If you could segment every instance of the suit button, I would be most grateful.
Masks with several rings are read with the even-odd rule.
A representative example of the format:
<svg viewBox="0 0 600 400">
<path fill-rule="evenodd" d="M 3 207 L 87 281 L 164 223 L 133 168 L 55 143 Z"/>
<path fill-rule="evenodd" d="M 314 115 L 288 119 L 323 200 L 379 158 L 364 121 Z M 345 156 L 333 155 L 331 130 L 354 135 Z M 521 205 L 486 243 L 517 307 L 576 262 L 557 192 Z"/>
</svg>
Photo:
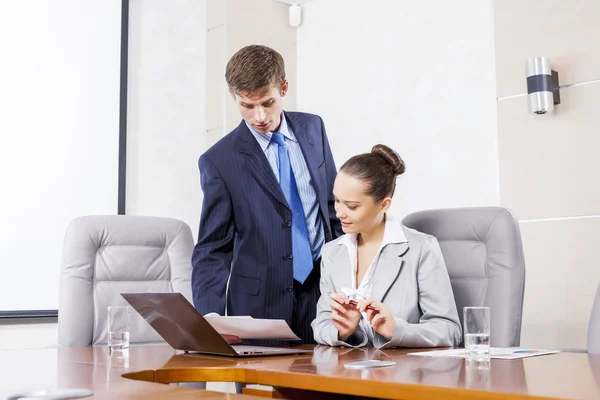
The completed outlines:
<svg viewBox="0 0 600 400">
<path fill-rule="evenodd" d="M 286 289 L 287 292 L 291 292 L 293 291 L 293 287 L 291 286 L 287 286 Z"/>
<path fill-rule="evenodd" d="M 293 254 L 291 253 L 290 253 L 286 255 L 287 259 L 291 260 L 293 258 Z"/>
<path fill-rule="evenodd" d="M 285 221 L 284 223 L 283 221 L 283 226 L 288 228 L 292 226 L 292 222 L 290 221 Z"/>
</svg>

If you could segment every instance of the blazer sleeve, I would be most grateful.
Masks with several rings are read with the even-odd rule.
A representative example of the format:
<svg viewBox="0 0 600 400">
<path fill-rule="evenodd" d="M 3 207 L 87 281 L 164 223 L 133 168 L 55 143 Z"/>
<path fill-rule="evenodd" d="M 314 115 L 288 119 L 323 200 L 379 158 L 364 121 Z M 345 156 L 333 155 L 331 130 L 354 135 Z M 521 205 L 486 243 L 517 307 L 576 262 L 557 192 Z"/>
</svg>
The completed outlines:
<svg viewBox="0 0 600 400">
<path fill-rule="evenodd" d="M 321 272 L 320 285 L 321 295 L 317 305 L 317 312 L 316 317 L 311 324 L 313 331 L 315 341 L 320 344 L 332 346 L 361 347 L 367 345 L 368 339 L 366 333 L 362 330 L 360 325 L 354 333 L 345 341 L 339 340 L 338 331 L 331 319 L 331 310 L 330 305 L 331 299 L 328 293 L 337 292 L 332 279 L 328 272 L 327 264 L 331 262 L 326 256 L 323 256 L 321 262 Z"/>
<path fill-rule="evenodd" d="M 395 318 L 395 328 L 393 336 L 390 340 L 374 332 L 374 346 L 378 348 L 397 347 L 427 347 L 458 346 L 461 341 L 461 329 L 457 310 L 449 277 L 438 242 L 434 237 L 430 236 L 425 241 L 419 261 L 417 281 L 419 289 L 419 306 L 423 313 L 418 324 L 411 324 L 398 317 Z"/>
<path fill-rule="evenodd" d="M 332 236 L 332 240 L 345 234 L 342 230 L 340 220 L 337 218 L 335 208 L 335 202 L 333 194 L 333 187 L 335 179 L 337 175 L 337 169 L 335 164 L 326 132 L 323 120 L 320 119 L 323 138 L 323 145 L 325 160 L 328 199 L 328 208 L 330 219 L 330 224 Z"/>
<path fill-rule="evenodd" d="M 231 199 L 225 183 L 211 160 L 204 154 L 200 158 L 199 163 L 202 190 L 204 194 L 199 227 L 198 240 L 192 255 L 192 292 L 195 308 L 203 315 L 213 312 L 224 315 L 226 298 L 225 293 L 231 267 L 234 233 L 234 223 Z"/>
</svg>

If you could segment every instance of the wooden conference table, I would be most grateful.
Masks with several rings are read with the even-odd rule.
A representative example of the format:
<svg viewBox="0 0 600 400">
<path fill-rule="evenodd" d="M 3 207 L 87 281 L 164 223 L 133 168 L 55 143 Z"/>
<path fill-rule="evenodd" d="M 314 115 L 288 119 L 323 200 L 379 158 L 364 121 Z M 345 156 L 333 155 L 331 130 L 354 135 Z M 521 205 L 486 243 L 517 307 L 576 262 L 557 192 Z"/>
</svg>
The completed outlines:
<svg viewBox="0 0 600 400">
<path fill-rule="evenodd" d="M 89 388 L 95 391 L 94 398 L 163 398 L 168 396 L 175 399 L 258 399 L 253 396 L 223 393 L 169 385 L 163 383 L 195 381 L 236 381 L 280 387 L 280 394 L 290 393 L 296 399 L 298 393 L 305 393 L 299 398 L 327 398 L 337 394 L 394 399 L 537 399 L 545 398 L 600 399 L 600 355 L 565 353 L 515 360 L 492 360 L 488 363 L 470 364 L 463 359 L 423 357 L 405 354 L 414 350 L 400 350 L 350 349 L 316 346 L 313 354 L 239 359 L 210 356 L 192 355 L 174 351 L 166 345 L 131 346 L 128 357 L 110 357 L 106 347 L 33 349 L 0 351 L 0 398 L 5 398 L 13 393 L 36 389 L 69 388 Z M 344 362 L 365 359 L 396 360 L 395 367 L 365 370 L 345 369 Z M 321 397 L 299 391 L 287 391 L 283 388 L 288 388 L 326 392 Z"/>
</svg>

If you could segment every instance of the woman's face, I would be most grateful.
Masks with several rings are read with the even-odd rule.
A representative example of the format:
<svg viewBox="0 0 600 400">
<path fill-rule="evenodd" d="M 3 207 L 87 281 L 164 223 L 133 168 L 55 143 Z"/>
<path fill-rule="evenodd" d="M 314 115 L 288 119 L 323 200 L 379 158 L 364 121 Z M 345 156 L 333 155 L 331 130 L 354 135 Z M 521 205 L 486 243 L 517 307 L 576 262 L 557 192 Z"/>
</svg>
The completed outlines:
<svg viewBox="0 0 600 400">
<path fill-rule="evenodd" d="M 387 198 L 377 204 L 373 198 L 365 193 L 367 187 L 365 183 L 360 180 L 348 175 L 341 171 L 337 176 L 334 185 L 333 192 L 335 200 L 335 205 L 336 215 L 340 220 L 342 224 L 342 228 L 345 233 L 351 233 L 356 234 L 368 232 L 378 225 L 383 219 L 384 215 L 391 203 L 391 199 Z"/>
</svg>

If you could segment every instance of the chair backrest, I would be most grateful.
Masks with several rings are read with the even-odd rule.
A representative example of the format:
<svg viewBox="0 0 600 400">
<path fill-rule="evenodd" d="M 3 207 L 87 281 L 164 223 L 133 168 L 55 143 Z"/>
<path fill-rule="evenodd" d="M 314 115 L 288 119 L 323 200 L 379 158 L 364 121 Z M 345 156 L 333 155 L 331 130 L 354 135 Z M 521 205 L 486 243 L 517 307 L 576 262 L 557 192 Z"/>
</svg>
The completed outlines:
<svg viewBox="0 0 600 400">
<path fill-rule="evenodd" d="M 461 323 L 463 319 L 463 306 L 490 306 L 491 331 L 490 338 L 492 346 L 499 347 L 518 346 L 520 342 L 525 276 L 525 266 L 519 224 L 509 210 L 499 207 L 477 207 L 471 208 L 444 209 L 421 211 L 409 215 L 402 221 L 406 226 L 431 235 L 438 239 L 449 274 Z"/>
<path fill-rule="evenodd" d="M 589 354 L 600 354 L 600 283 L 596 292 L 595 301 L 593 305 L 590 319 L 588 329 L 587 350 Z"/>
<path fill-rule="evenodd" d="M 128 305 L 119 293 L 150 292 L 181 292 L 191 303 L 191 256 L 193 248 L 193 237 L 189 226 L 181 221 L 168 218 L 114 215 L 110 216 L 86 216 L 75 219 L 68 227 L 64 242 L 59 294 L 58 344 L 65 346 L 88 346 L 107 342 L 107 322 L 108 306 Z M 140 315 L 131 309 L 130 343 L 158 342 L 163 340 Z"/>
</svg>

